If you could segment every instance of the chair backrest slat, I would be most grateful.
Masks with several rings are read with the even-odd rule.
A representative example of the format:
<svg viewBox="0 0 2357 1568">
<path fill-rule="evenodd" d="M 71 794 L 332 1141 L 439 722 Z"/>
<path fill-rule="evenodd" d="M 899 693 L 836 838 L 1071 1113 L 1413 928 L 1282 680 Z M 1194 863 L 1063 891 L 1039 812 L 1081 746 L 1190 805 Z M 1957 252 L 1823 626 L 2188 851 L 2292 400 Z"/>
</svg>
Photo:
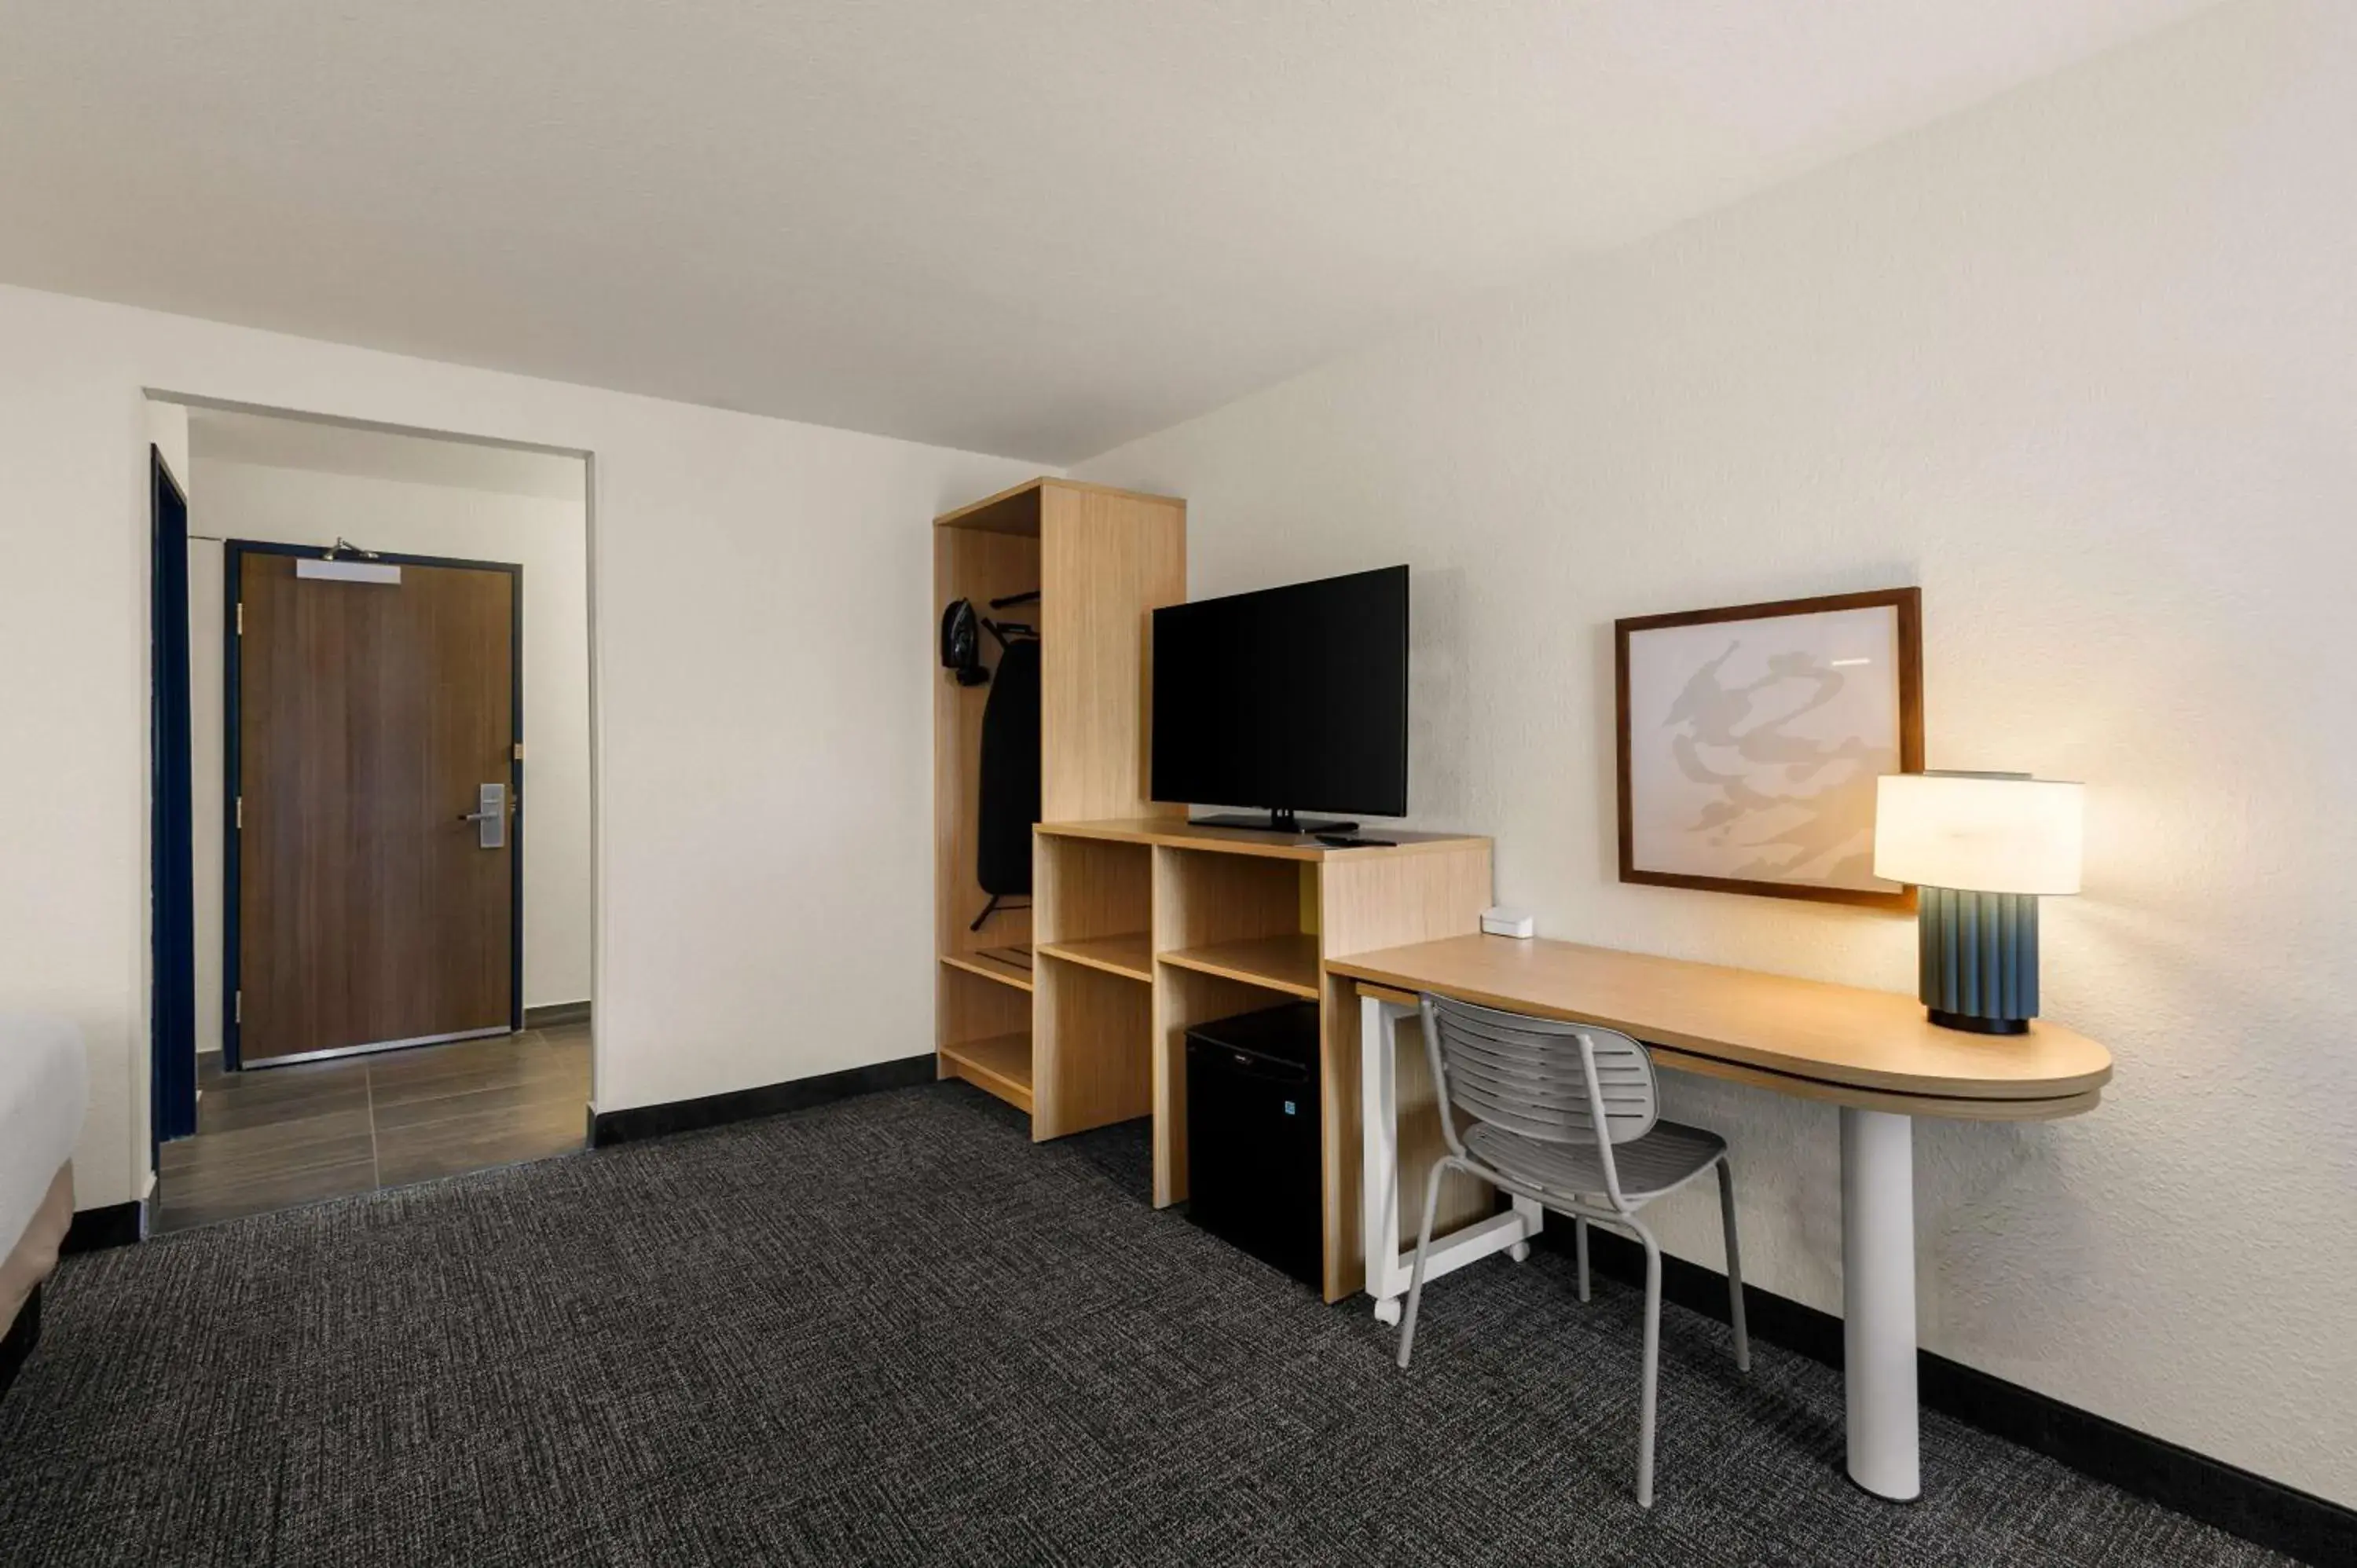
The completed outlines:
<svg viewBox="0 0 2357 1568">
<path fill-rule="evenodd" d="M 1600 1026 L 1526 1016 L 1429 994 L 1423 999 L 1427 1029 L 1437 1054 L 1448 1105 L 1504 1130 L 1546 1142 L 1581 1144 L 1599 1142 L 1593 1102 L 1602 1102 L 1602 1142 L 1620 1144 L 1644 1136 L 1659 1120 L 1655 1068 L 1643 1045 L 1623 1033 Z"/>
</svg>

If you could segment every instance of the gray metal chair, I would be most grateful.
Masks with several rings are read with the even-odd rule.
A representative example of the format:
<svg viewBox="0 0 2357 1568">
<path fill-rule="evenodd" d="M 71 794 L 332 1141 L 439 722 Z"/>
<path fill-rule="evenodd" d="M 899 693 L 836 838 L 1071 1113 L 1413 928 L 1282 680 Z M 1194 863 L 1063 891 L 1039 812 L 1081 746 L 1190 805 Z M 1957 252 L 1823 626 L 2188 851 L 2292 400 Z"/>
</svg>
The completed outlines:
<svg viewBox="0 0 2357 1568">
<path fill-rule="evenodd" d="M 1641 1042 L 1608 1028 L 1524 1016 L 1426 993 L 1420 1000 L 1423 1026 L 1448 1152 L 1432 1166 L 1396 1360 L 1409 1367 L 1441 1178 L 1453 1168 L 1573 1219 L 1579 1298 L 1589 1296 L 1587 1226 L 1591 1220 L 1632 1231 L 1645 1250 L 1646 1277 L 1637 1501 L 1652 1505 L 1661 1287 L 1661 1254 L 1654 1237 L 1637 1217 L 1641 1208 L 1716 1166 L 1724 1227 L 1735 1359 L 1747 1371 L 1749 1359 L 1731 1174 L 1725 1141 L 1712 1133 L 1660 1120 L 1654 1063 Z M 1457 1112 L 1471 1119 L 1460 1135 Z"/>
</svg>

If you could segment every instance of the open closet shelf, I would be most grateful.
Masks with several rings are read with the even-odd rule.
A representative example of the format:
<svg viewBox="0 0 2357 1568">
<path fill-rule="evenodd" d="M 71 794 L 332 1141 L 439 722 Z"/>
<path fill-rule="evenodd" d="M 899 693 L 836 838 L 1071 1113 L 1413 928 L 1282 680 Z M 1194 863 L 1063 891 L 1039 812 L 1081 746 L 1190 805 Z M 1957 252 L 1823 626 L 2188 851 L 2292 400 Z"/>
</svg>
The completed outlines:
<svg viewBox="0 0 2357 1568">
<path fill-rule="evenodd" d="M 1312 934 L 1292 933 L 1225 941 L 1158 954 L 1162 962 L 1255 985 L 1305 999 L 1318 1000 L 1320 994 L 1318 938 Z"/>
<path fill-rule="evenodd" d="M 1028 1029 L 973 1041 L 942 1044 L 937 1054 L 953 1075 L 1028 1113 L 1033 1110 L 1033 1073 L 1031 1037 Z"/>
<path fill-rule="evenodd" d="M 1039 950 L 1053 958 L 1084 965 L 1150 984 L 1153 977 L 1151 942 L 1147 933 L 1141 931 L 1102 937 L 1070 940 L 1041 944 Z"/>
<path fill-rule="evenodd" d="M 1027 992 L 1033 991 L 1034 985 L 1030 948 L 1026 945 L 942 954 L 941 962 L 951 967 Z"/>
<path fill-rule="evenodd" d="M 961 1079 L 1025 1111 L 1038 1140 L 1149 1114 L 1155 1038 L 1150 846 L 1092 843 L 1042 854 L 1032 830 L 1039 819 L 1136 819 L 1175 810 L 1150 801 L 1146 750 L 1146 644 L 1151 611 L 1186 599 L 1184 501 L 1042 477 L 938 517 L 932 533 L 934 594 L 922 625 L 945 644 L 934 683 L 935 1036 L 940 1076 Z M 980 629 L 969 639 L 964 617 L 944 613 L 963 599 Z"/>
</svg>

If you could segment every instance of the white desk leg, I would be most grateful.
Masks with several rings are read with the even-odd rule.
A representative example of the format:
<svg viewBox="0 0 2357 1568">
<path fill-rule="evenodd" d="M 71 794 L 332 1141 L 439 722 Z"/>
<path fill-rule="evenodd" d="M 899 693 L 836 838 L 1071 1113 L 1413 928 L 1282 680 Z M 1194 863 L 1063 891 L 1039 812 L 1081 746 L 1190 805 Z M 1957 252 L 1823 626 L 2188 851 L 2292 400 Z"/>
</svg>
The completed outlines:
<svg viewBox="0 0 2357 1568">
<path fill-rule="evenodd" d="M 1368 1294 L 1375 1297 L 1374 1315 L 1381 1322 L 1395 1325 L 1400 1319 L 1405 1283 L 1397 1278 L 1400 1273 L 1397 1241 L 1397 1127 L 1396 1064 L 1393 1043 L 1393 1019 L 1401 1010 L 1371 996 L 1361 998 L 1362 1251 Z"/>
<path fill-rule="evenodd" d="M 1892 1500 L 1911 1500 L 1921 1496 L 1910 1119 L 1903 1114 L 1845 1108 L 1839 1112 L 1841 1142 L 1847 1473 L 1867 1491 Z"/>
</svg>

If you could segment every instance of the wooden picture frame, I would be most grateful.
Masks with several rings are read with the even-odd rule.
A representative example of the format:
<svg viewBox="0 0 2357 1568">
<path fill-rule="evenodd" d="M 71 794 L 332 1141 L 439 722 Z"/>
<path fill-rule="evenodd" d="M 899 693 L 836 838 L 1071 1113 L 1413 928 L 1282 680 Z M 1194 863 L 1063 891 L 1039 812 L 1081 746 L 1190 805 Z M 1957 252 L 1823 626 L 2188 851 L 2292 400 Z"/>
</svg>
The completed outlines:
<svg viewBox="0 0 2357 1568">
<path fill-rule="evenodd" d="M 1921 589 L 1912 586 L 1621 619 L 1615 622 L 1619 877 L 1627 882 L 1913 911 L 1916 889 L 1871 878 L 1873 779 L 1923 768 Z M 1835 670 L 1874 665 L 1887 663 L 1891 686 L 1861 685 Z M 1764 631 L 1738 624 L 1815 619 L 1766 637 L 1785 646 L 1760 648 Z M 1725 638 L 1693 632 L 1724 627 Z"/>
</svg>

